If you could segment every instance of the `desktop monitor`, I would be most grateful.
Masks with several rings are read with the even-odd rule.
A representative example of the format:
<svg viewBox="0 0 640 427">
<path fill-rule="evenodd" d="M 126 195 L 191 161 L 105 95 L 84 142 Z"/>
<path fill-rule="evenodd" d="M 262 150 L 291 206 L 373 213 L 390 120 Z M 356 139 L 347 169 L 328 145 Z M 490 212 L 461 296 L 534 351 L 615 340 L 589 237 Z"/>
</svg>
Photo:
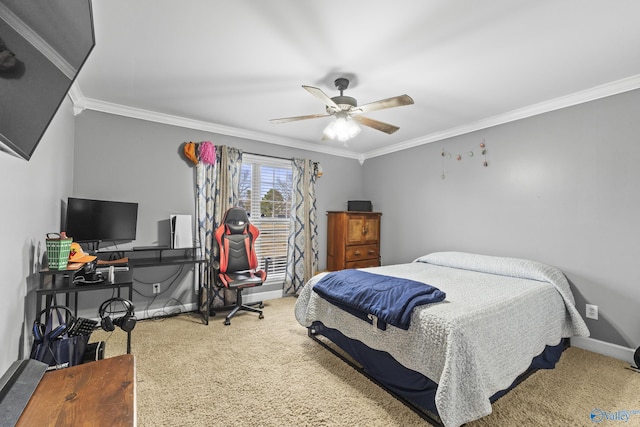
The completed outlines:
<svg viewBox="0 0 640 427">
<path fill-rule="evenodd" d="M 130 241 L 136 239 L 138 203 L 74 198 L 68 198 L 66 222 L 66 234 L 76 242 Z"/>
</svg>

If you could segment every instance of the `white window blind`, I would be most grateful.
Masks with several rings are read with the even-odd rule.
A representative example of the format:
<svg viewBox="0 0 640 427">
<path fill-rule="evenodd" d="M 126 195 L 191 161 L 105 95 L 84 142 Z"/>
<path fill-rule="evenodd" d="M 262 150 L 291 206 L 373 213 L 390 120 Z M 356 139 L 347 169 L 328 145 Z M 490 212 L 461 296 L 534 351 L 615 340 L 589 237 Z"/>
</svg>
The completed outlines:
<svg viewBox="0 0 640 427">
<path fill-rule="evenodd" d="M 260 267 L 264 269 L 264 257 L 271 257 L 272 261 L 268 272 L 267 283 L 282 282 L 285 276 L 289 222 L 291 206 L 292 180 L 291 162 L 287 160 L 276 159 L 253 155 L 243 154 L 240 182 L 240 196 L 239 205 L 245 209 L 249 215 L 251 223 L 260 230 L 260 235 L 256 242 L 255 247 Z"/>
</svg>

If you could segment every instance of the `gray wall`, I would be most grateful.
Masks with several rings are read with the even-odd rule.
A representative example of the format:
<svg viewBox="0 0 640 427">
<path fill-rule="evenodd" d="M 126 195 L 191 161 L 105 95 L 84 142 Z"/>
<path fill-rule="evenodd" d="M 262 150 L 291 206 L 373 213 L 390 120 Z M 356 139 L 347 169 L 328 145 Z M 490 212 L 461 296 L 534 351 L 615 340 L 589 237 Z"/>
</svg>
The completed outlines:
<svg viewBox="0 0 640 427">
<path fill-rule="evenodd" d="M 41 140 L 30 161 L 0 151 L 0 236 L 0 265 L 2 273 L 0 288 L 0 375 L 5 372 L 13 361 L 28 357 L 31 344 L 31 326 L 35 318 L 35 290 L 37 286 L 46 246 L 45 241 L 47 233 L 61 231 L 61 201 L 67 197 L 72 190 L 73 168 L 74 121 L 71 103 L 66 99 Z"/>
<path fill-rule="evenodd" d="M 634 91 L 392 154 L 367 160 L 364 165 L 365 197 L 373 200 L 375 209 L 383 212 L 381 253 L 383 264 L 407 262 L 429 252 L 452 250 L 531 259 L 554 265 L 565 272 L 573 286 L 579 311 L 584 315 L 585 302 L 598 305 L 601 317 L 596 321 L 587 319 L 592 338 L 633 348 L 640 344 L 640 322 L 638 316 L 640 300 L 637 266 L 640 255 L 640 191 L 640 91 Z M 489 167 L 483 167 L 479 144 L 485 140 Z M 442 148 L 452 154 L 452 159 L 445 160 L 446 179 L 441 179 L 443 168 Z M 456 154 L 463 154 L 463 160 L 455 160 Z"/>
<path fill-rule="evenodd" d="M 362 198 L 362 169 L 357 160 L 338 157 L 249 140 L 91 111 L 85 111 L 76 118 L 75 173 L 73 196 L 110 200 L 139 202 L 137 241 L 121 247 L 144 246 L 169 243 L 168 219 L 170 214 L 191 214 L 195 219 L 195 167 L 181 155 L 183 142 L 209 140 L 218 145 L 230 145 L 248 152 L 289 158 L 294 157 L 308 158 L 321 163 L 325 173 L 317 182 L 317 206 L 319 218 L 320 269 L 326 267 L 326 210 L 346 209 L 346 200 Z M 168 285 L 176 268 L 137 270 L 134 277 L 138 280 L 134 302 L 137 308 L 156 308 L 176 303 L 167 300 L 172 297 L 184 303 L 196 302 L 191 276 L 181 277 L 168 293 L 151 304 L 149 283 L 161 280 L 163 288 Z"/>
</svg>

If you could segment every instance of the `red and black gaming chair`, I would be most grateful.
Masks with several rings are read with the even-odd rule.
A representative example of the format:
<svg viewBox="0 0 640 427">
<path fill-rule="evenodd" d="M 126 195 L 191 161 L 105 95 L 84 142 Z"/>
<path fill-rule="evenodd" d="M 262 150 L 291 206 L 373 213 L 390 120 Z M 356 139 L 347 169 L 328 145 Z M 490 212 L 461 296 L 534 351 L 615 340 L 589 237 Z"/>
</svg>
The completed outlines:
<svg viewBox="0 0 640 427">
<path fill-rule="evenodd" d="M 258 262 L 254 247 L 255 242 L 259 235 L 259 230 L 250 223 L 246 212 L 243 208 L 233 207 L 226 211 L 221 225 L 215 231 L 215 238 L 219 246 L 219 268 L 216 268 L 219 284 L 229 289 L 236 289 L 236 304 L 230 313 L 226 316 L 225 325 L 230 325 L 230 320 L 238 311 L 243 310 L 259 313 L 260 320 L 264 317 L 261 309 L 263 306 L 262 301 L 249 305 L 242 302 L 242 290 L 250 287 L 261 286 L 267 278 L 267 272 L 270 259 L 265 257 L 265 270 L 257 270 Z M 257 304 L 259 308 L 252 307 Z"/>
</svg>

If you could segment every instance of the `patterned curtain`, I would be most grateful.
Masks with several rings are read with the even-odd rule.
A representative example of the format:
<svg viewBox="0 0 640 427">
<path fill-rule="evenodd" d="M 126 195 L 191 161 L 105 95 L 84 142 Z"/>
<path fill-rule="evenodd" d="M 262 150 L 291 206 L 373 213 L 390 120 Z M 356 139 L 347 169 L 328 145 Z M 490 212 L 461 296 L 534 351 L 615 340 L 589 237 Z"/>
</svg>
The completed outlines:
<svg viewBox="0 0 640 427">
<path fill-rule="evenodd" d="M 295 294 L 315 273 L 318 265 L 318 253 L 315 184 L 316 180 L 316 170 L 315 165 L 311 160 L 293 159 L 293 179 L 292 208 L 290 218 L 290 233 L 288 238 L 287 261 L 284 288 L 284 295 Z"/>
<path fill-rule="evenodd" d="M 218 248 L 214 238 L 215 229 L 219 226 L 226 211 L 237 204 L 239 199 L 239 183 L 242 158 L 242 150 L 226 146 L 216 146 L 216 163 L 211 165 L 200 162 L 196 168 L 196 201 L 198 217 L 198 231 L 201 245 L 204 249 L 207 259 L 212 260 L 218 256 Z M 213 296 L 205 296 L 200 302 L 202 310 L 207 308 L 203 306 L 209 299 L 212 307 L 220 307 L 225 305 L 225 295 L 223 290 L 213 286 Z"/>
</svg>

